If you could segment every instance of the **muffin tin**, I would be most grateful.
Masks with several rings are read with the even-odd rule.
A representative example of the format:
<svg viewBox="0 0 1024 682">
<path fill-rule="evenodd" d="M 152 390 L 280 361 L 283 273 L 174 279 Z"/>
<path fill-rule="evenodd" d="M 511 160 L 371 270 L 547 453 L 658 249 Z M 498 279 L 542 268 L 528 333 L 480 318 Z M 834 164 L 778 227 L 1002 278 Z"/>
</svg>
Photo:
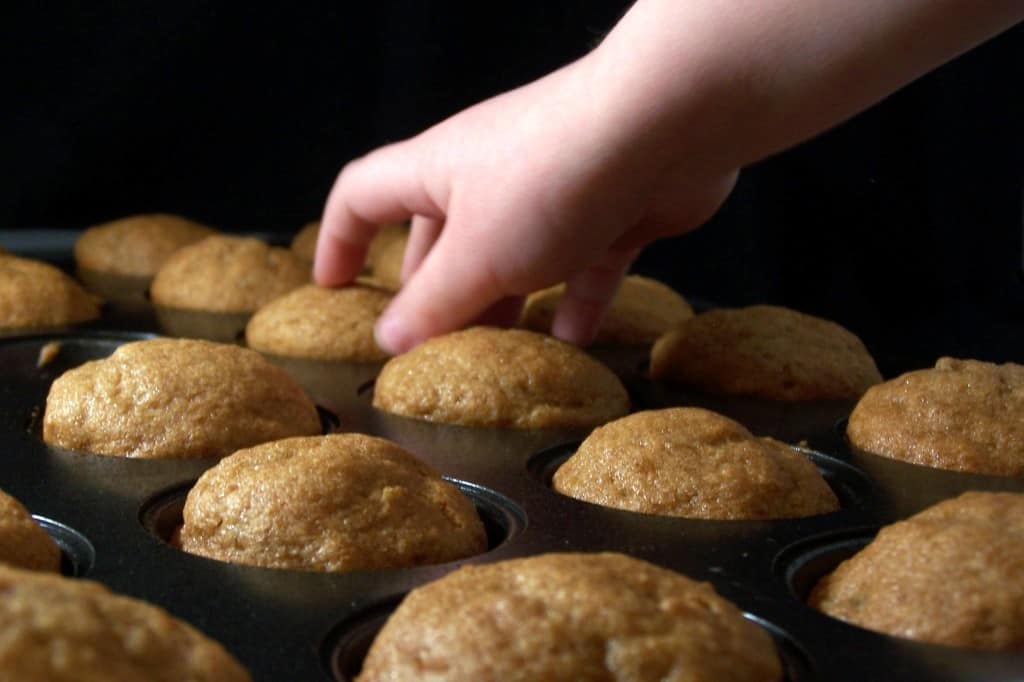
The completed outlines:
<svg viewBox="0 0 1024 682">
<path fill-rule="evenodd" d="M 1024 654 L 969 651 L 902 640 L 839 622 L 806 606 L 802 601 L 817 578 L 869 541 L 878 528 L 968 489 L 1024 491 L 1023 480 L 935 470 L 894 461 L 850 449 L 842 433 L 851 404 L 783 404 L 708 396 L 651 383 L 642 373 L 646 353 L 623 349 L 594 349 L 624 380 L 637 410 L 687 404 L 708 407 L 745 423 L 753 432 L 797 443 L 818 466 L 842 502 L 840 511 L 815 517 L 765 522 L 691 520 L 651 516 L 605 508 L 561 496 L 550 489 L 550 475 L 587 434 L 579 429 L 528 431 L 438 425 L 381 413 L 371 406 L 374 367 L 274 358 L 303 384 L 322 410 L 325 431 L 357 431 L 390 438 L 430 463 L 474 501 L 488 530 L 489 551 L 464 561 L 428 567 L 327 574 L 232 565 L 183 553 L 170 544 L 188 488 L 214 460 L 138 461 L 73 452 L 47 446 L 40 438 L 41 416 L 50 384 L 60 373 L 85 361 L 106 356 L 124 342 L 163 333 L 236 341 L 245 319 L 158 311 L 146 301 L 141 283 L 106 281 L 108 302 L 101 320 L 73 328 L 0 337 L 0 438 L 6 456 L 0 486 L 23 502 L 63 548 L 65 573 L 102 582 L 114 590 L 156 603 L 222 643 L 261 681 L 352 679 L 375 633 L 405 593 L 466 563 L 488 562 L 552 551 L 621 551 L 708 582 L 774 636 L 789 681 L 1024 680 Z M 39 366 L 41 348 L 55 341 L 60 347 L 52 361 Z M 70 244 L 61 257 L 49 259 L 68 267 Z"/>
</svg>

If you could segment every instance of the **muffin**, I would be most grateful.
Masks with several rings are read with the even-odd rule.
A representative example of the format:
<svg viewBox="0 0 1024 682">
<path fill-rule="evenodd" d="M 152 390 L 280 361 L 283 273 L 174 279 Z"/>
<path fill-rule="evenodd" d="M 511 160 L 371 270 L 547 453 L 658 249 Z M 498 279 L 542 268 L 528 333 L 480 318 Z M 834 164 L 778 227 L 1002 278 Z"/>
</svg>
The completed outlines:
<svg viewBox="0 0 1024 682">
<path fill-rule="evenodd" d="M 856 405 L 848 420 L 847 437 L 854 447 L 887 457 L 936 468 L 1008 476 L 1024 476 L 1024 366 L 1012 363 L 999 365 L 975 360 L 961 360 L 945 357 L 938 360 L 934 368 L 913 371 L 869 389 Z"/>
<path fill-rule="evenodd" d="M 32 517 L 28 510 L 16 499 L 0 490 L 0 565 L 6 565 L 32 570 L 59 572 L 61 563 L 61 550 L 54 541 Z"/>
<path fill-rule="evenodd" d="M 226 313 L 252 312 L 271 300 L 310 281 L 310 267 L 287 249 L 271 246 L 257 239 L 234 236 L 219 235 L 209 237 L 180 249 L 171 255 L 157 273 L 151 287 L 151 296 L 154 303 L 167 307 Z"/>
<path fill-rule="evenodd" d="M 74 324 L 98 318 L 100 313 L 100 301 L 86 292 L 76 281 L 54 266 L 40 261 L 5 254 L 0 256 L 0 329 L 13 329 Z"/>
<path fill-rule="evenodd" d="M 310 284 L 294 290 L 261 307 L 248 322 L 245 333 L 247 345 L 256 350 L 276 355 L 364 363 L 373 363 L 385 360 L 389 356 L 376 344 L 373 326 L 393 296 L 388 292 L 367 286 L 353 285 L 335 289 L 329 289 Z"/>
<path fill-rule="evenodd" d="M 595 337 L 595 343 L 615 345 L 651 345 L 666 332 L 693 316 L 693 311 L 688 302 L 672 288 L 656 280 L 637 275 L 628 275 L 623 281 L 603 319 Z M 520 326 L 545 333 L 550 332 L 555 311 L 565 291 L 564 283 L 534 293 L 527 297 L 521 317 Z"/>
<path fill-rule="evenodd" d="M 183 510 L 184 523 L 179 535 L 182 550 L 219 560 L 275 568 L 327 571 L 407 567 L 451 561 L 486 551 L 486 532 L 472 502 L 430 467 L 390 441 L 359 434 L 334 434 L 324 436 L 284 439 L 237 451 L 203 474 L 189 494 Z"/>
<path fill-rule="evenodd" d="M 658 339 L 651 352 L 650 377 L 713 394 L 747 396 L 781 401 L 856 400 L 871 386 L 882 380 L 874 361 L 863 344 L 856 336 L 833 322 L 778 306 L 759 305 L 738 309 L 717 309 L 694 316 Z"/>
<path fill-rule="evenodd" d="M 775 519 L 827 513 L 838 509 L 838 500 L 813 463 L 796 450 L 774 439 L 755 437 L 739 423 L 706 409 L 682 407 L 634 413 L 595 429 L 553 475 L 552 487 L 562 494 L 604 506 L 649 514 L 710 519 Z"/>
<path fill-rule="evenodd" d="M 431 421 L 455 424 L 528 429 L 537 428 L 594 426 L 626 414 L 629 408 L 628 393 L 613 372 L 578 348 L 549 336 L 525 330 L 474 327 L 432 339 L 386 362 L 375 384 L 373 405 L 386 412 Z"/>
<path fill-rule="evenodd" d="M 968 492 L 933 506 L 905 520 L 883 528 L 869 545 L 839 566 L 814 587 L 809 598 L 810 605 L 834 617 L 878 632 L 925 642 L 972 649 L 1024 651 L 1024 503 L 1024 493 Z"/>
<path fill-rule="evenodd" d="M 74 259 L 79 268 L 116 275 L 147 278 L 154 276 L 170 255 L 182 247 L 217 233 L 214 229 L 197 223 L 180 216 L 167 214 L 143 214 L 123 218 L 91 227 L 84 231 L 74 244 Z"/>
<path fill-rule="evenodd" d="M 409 230 L 401 225 L 383 226 L 370 244 L 367 254 L 367 266 L 371 277 L 383 287 L 396 291 L 402 287 L 401 273 L 404 257 L 409 238 Z"/>
<path fill-rule="evenodd" d="M 392 680 L 562 680 L 578 682 L 617 680 L 685 680 L 689 682 L 769 682 L 782 680 L 780 660 L 767 633 L 744 617 L 732 603 L 717 595 L 711 586 L 623 554 L 553 553 L 477 566 L 467 566 L 410 592 L 385 624 L 370 647 L 357 682 Z"/>
<path fill-rule="evenodd" d="M 319 234 L 320 221 L 312 221 L 305 224 L 294 236 L 290 244 L 291 251 L 299 258 L 308 263 L 312 263 L 315 257 L 316 244 Z"/>
<path fill-rule="evenodd" d="M 142 458 L 220 457 L 247 446 L 289 436 L 318 434 L 322 429 L 315 405 L 285 371 L 275 366 L 257 352 L 234 345 L 199 340 L 158 338 L 123 344 L 108 358 L 91 361 L 64 373 L 54 381 L 47 396 L 42 437 L 50 445 L 98 454 Z"/>
<path fill-rule="evenodd" d="M 4 635 L 0 640 L 0 678 L 7 680 L 44 680 L 48 682 L 133 682 L 137 680 L 156 682 L 243 682 L 251 680 L 249 673 L 218 643 L 157 607 L 136 599 L 115 594 L 96 582 L 0 567 L 0 620 L 4 625 Z"/>
</svg>

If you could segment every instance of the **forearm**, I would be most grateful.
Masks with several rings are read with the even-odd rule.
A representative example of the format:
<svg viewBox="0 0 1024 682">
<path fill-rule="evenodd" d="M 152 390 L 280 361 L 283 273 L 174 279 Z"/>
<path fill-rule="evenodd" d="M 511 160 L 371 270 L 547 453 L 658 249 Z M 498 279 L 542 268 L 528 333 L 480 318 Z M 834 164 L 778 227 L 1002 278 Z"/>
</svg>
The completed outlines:
<svg viewBox="0 0 1024 682">
<path fill-rule="evenodd" d="M 624 139 L 647 141 L 647 153 L 669 156 L 685 150 L 689 164 L 719 169 L 741 167 L 808 138 L 858 112 L 926 72 L 1024 19 L 1024 0 L 704 0 L 639 0 L 591 56 L 595 100 L 611 130 L 624 129 Z"/>
</svg>

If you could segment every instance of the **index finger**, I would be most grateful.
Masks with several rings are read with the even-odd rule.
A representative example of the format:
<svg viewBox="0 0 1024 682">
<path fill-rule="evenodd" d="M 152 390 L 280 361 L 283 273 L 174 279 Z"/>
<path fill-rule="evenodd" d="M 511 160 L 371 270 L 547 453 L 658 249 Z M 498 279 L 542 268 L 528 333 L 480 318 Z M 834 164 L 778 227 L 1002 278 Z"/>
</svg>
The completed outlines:
<svg viewBox="0 0 1024 682">
<path fill-rule="evenodd" d="M 315 255 L 313 272 L 315 281 L 322 286 L 337 286 L 353 280 L 360 272 L 365 261 L 368 247 L 381 224 L 404 221 L 415 214 L 440 217 L 443 213 L 429 195 L 417 164 L 413 163 L 415 154 L 408 141 L 380 148 L 346 165 L 338 176 L 325 204 Z"/>
</svg>

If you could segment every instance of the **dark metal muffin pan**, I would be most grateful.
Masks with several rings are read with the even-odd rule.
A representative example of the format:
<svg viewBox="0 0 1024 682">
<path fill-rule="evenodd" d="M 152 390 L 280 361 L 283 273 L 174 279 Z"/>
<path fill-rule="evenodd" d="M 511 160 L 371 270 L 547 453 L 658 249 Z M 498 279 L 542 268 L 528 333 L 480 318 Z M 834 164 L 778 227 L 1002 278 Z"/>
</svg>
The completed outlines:
<svg viewBox="0 0 1024 682">
<path fill-rule="evenodd" d="M 645 378 L 635 350 L 596 349 L 623 378 L 637 410 L 687 404 L 710 407 L 744 422 L 753 432 L 797 442 L 821 469 L 843 504 L 838 512 L 808 518 L 763 522 L 689 520 L 651 516 L 604 508 L 558 495 L 549 486 L 550 475 L 587 434 L 579 429 L 528 431 L 445 426 L 388 415 L 371 407 L 373 367 L 272 358 L 294 374 L 325 413 L 326 430 L 363 432 L 392 439 L 430 463 L 474 501 L 489 531 L 489 551 L 465 561 L 426 567 L 329 574 L 232 565 L 182 553 L 170 542 L 187 489 L 215 460 L 140 461 L 72 452 L 45 445 L 40 436 L 41 415 L 50 383 L 65 370 L 112 352 L 122 342 L 168 332 L 161 318 L 139 291 L 136 296 L 108 302 L 101 320 L 71 329 L 6 334 L 0 341 L 0 437 L 5 457 L 0 486 L 25 504 L 63 548 L 65 573 L 102 582 L 114 590 L 158 604 L 221 642 L 251 670 L 255 679 L 264 682 L 350 679 L 374 634 L 405 593 L 466 563 L 488 562 L 552 551 L 621 551 L 711 583 L 774 637 L 789 680 L 978 682 L 1024 680 L 1024 654 L 969 651 L 902 640 L 842 623 L 807 607 L 802 601 L 817 578 L 869 541 L 878 528 L 968 489 L 1024 491 L 1023 480 L 934 470 L 850 450 L 842 435 L 849 404 L 802 405 L 716 398 L 653 384 Z M 40 348 L 55 340 L 61 347 L 54 361 L 38 367 Z"/>
</svg>

